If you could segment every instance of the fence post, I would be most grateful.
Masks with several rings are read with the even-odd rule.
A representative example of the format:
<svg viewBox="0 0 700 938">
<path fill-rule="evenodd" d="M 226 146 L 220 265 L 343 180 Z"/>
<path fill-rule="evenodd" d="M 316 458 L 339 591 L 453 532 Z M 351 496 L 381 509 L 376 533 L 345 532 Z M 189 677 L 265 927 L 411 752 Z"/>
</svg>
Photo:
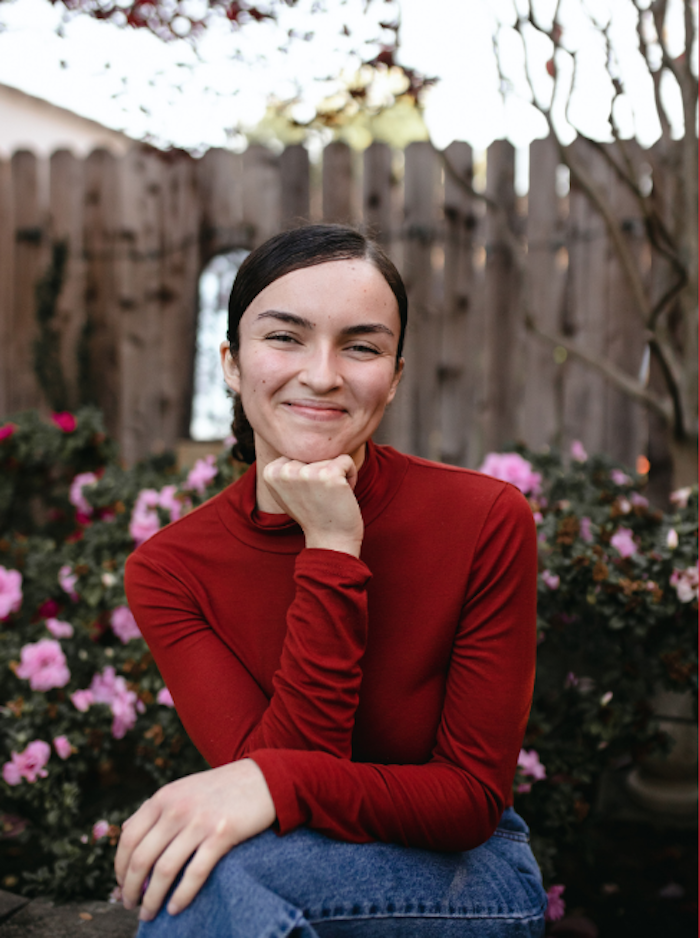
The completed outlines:
<svg viewBox="0 0 700 938">
<path fill-rule="evenodd" d="M 13 203 L 12 171 L 11 162 L 0 159 L 0 419 L 11 411 L 10 350 L 11 325 L 13 316 L 14 258 L 15 243 L 14 234 L 15 229 Z"/>
<path fill-rule="evenodd" d="M 279 159 L 281 194 L 281 224 L 284 229 L 293 228 L 308 221 L 310 217 L 310 174 L 309 157 L 307 149 L 301 145 L 293 145 L 287 147 L 281 155 Z"/>
<path fill-rule="evenodd" d="M 323 218 L 325 222 L 332 222 L 349 224 L 353 222 L 354 215 L 353 206 L 353 177 L 352 152 L 346 144 L 341 142 L 330 143 L 324 150 L 323 155 L 322 189 L 323 195 Z"/>
</svg>

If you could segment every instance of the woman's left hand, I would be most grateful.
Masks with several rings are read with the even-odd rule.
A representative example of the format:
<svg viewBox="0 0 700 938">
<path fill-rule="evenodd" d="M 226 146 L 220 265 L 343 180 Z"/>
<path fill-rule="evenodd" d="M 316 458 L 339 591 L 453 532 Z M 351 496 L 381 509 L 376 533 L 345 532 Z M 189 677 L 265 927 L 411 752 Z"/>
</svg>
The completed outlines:
<svg viewBox="0 0 700 938">
<path fill-rule="evenodd" d="M 166 785 L 140 807 L 124 824 L 115 860 L 115 870 L 126 908 L 134 908 L 138 903 L 146 877 L 151 877 L 142 900 L 141 920 L 149 920 L 155 917 L 180 870 L 192 858 L 168 905 L 169 914 L 176 914 L 191 902 L 218 861 L 235 845 L 267 829 L 276 820 L 276 812 L 264 775 L 253 760 L 245 759 L 179 779 Z"/>
</svg>

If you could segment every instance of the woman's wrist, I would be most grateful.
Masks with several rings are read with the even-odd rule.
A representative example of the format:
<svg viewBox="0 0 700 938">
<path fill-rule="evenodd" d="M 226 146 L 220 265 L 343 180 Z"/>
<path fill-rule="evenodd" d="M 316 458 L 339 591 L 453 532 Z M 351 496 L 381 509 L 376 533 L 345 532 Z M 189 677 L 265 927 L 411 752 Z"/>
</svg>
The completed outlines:
<svg viewBox="0 0 700 938">
<path fill-rule="evenodd" d="M 330 550 L 347 553 L 359 559 L 362 545 L 362 536 L 356 537 L 349 536 L 345 534 L 328 531 L 324 532 L 313 532 L 305 533 L 305 548 Z"/>
</svg>

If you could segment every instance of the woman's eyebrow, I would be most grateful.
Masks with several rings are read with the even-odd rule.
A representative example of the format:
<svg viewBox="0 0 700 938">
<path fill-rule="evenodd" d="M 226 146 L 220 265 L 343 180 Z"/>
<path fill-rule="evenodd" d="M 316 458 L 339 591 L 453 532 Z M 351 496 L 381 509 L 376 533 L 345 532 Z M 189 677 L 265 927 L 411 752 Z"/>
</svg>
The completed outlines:
<svg viewBox="0 0 700 938">
<path fill-rule="evenodd" d="M 352 336 L 364 334 L 369 334 L 384 333 L 392 337 L 394 336 L 394 332 L 387 326 L 381 323 L 366 323 L 346 327 L 340 331 L 343 336 Z"/>
<path fill-rule="evenodd" d="M 257 314 L 256 321 L 268 318 L 273 319 L 303 328 L 314 330 L 315 324 L 305 318 L 293 313 L 276 310 L 267 310 Z M 394 333 L 387 325 L 380 323 L 365 323 L 348 326 L 341 330 L 341 335 L 348 337 L 365 334 L 369 334 L 384 333 L 394 338 Z"/>
</svg>

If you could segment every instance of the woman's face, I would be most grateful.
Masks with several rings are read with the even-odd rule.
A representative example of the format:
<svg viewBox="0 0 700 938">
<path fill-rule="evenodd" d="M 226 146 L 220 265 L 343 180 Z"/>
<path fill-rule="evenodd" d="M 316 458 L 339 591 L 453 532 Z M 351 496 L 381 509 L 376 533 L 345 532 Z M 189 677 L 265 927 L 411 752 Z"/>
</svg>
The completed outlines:
<svg viewBox="0 0 700 938">
<path fill-rule="evenodd" d="M 396 367 L 400 322 L 397 301 L 383 275 L 366 260 L 340 260 L 294 271 L 276 280 L 257 295 L 239 321 L 239 356 L 233 360 L 225 342 L 221 348 L 226 384 L 240 396 L 247 417 L 254 431 L 259 470 L 280 456 L 309 463 L 349 454 L 359 468 L 363 459 L 365 443 L 379 425 L 385 408 L 395 394 L 404 360 Z"/>
</svg>

